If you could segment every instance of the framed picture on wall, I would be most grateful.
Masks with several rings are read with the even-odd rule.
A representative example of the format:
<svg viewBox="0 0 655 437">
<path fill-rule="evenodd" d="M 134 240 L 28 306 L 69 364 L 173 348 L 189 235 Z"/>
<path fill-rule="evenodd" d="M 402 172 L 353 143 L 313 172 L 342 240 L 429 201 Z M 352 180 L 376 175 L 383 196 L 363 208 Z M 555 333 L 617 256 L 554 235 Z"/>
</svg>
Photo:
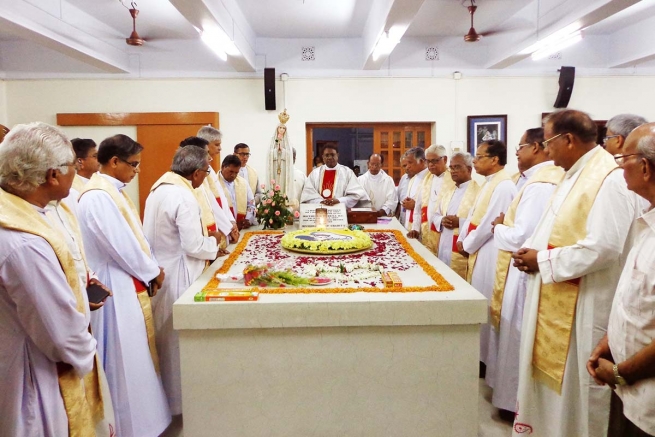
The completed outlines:
<svg viewBox="0 0 655 437">
<path fill-rule="evenodd" d="M 499 140 L 507 143 L 507 115 L 489 115 L 485 116 L 467 116 L 467 148 L 468 152 L 474 155 L 478 145 L 484 141 L 493 140 Z"/>
</svg>

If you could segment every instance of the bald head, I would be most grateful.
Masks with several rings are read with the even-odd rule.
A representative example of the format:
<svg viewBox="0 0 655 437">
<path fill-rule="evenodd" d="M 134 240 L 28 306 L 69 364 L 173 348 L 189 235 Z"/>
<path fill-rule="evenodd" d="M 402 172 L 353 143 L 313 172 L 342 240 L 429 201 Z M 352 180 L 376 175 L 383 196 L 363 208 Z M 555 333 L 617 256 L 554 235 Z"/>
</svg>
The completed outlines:
<svg viewBox="0 0 655 437">
<path fill-rule="evenodd" d="M 377 154 L 372 154 L 369 158 L 367 163 L 368 167 L 368 171 L 373 175 L 377 175 L 381 171 L 383 162 L 383 159 L 381 155 Z"/>
<path fill-rule="evenodd" d="M 570 169 L 581 157 L 596 146 L 597 128 L 596 124 L 586 113 L 575 110 L 562 110 L 554 113 L 547 118 L 544 129 L 544 144 L 550 157 L 556 165 L 560 166 L 566 170 Z"/>
</svg>

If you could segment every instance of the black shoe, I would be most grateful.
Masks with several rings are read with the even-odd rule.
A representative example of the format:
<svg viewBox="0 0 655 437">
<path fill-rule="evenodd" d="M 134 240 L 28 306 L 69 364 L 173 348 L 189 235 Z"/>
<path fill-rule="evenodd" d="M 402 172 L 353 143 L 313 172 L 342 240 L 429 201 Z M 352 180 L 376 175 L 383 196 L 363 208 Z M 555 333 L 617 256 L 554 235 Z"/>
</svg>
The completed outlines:
<svg viewBox="0 0 655 437">
<path fill-rule="evenodd" d="M 515 418 L 515 412 L 503 409 L 499 409 L 498 411 L 500 419 L 506 422 L 513 423 Z"/>
<path fill-rule="evenodd" d="M 480 379 L 484 379 L 486 375 L 486 366 L 483 362 L 479 362 L 479 377 Z"/>
</svg>

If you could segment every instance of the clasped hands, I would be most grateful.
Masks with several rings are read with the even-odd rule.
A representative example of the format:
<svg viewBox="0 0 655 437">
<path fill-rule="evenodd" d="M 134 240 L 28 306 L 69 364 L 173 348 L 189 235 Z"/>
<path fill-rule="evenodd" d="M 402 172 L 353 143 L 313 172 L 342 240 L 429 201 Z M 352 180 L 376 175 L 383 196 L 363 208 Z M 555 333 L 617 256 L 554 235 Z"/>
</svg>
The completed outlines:
<svg viewBox="0 0 655 437">
<path fill-rule="evenodd" d="M 334 198 L 330 198 L 322 201 L 321 204 L 328 206 L 336 205 L 336 204 L 340 203 L 339 199 Z"/>
</svg>

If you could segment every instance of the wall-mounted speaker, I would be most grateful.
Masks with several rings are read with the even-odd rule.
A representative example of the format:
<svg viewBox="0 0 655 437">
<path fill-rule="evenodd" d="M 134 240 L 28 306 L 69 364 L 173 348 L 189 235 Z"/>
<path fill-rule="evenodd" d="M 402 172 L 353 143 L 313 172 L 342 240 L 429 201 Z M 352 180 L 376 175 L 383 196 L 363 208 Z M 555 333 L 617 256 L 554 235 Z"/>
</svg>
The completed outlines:
<svg viewBox="0 0 655 437">
<path fill-rule="evenodd" d="M 565 108 L 567 107 L 571 97 L 574 83 L 575 73 L 575 67 L 566 66 L 562 66 L 559 71 L 560 72 L 559 81 L 559 89 L 557 97 L 553 107 L 557 108 Z"/>
<path fill-rule="evenodd" d="M 275 68 L 264 68 L 265 106 L 265 110 L 276 110 L 275 84 Z"/>
</svg>

